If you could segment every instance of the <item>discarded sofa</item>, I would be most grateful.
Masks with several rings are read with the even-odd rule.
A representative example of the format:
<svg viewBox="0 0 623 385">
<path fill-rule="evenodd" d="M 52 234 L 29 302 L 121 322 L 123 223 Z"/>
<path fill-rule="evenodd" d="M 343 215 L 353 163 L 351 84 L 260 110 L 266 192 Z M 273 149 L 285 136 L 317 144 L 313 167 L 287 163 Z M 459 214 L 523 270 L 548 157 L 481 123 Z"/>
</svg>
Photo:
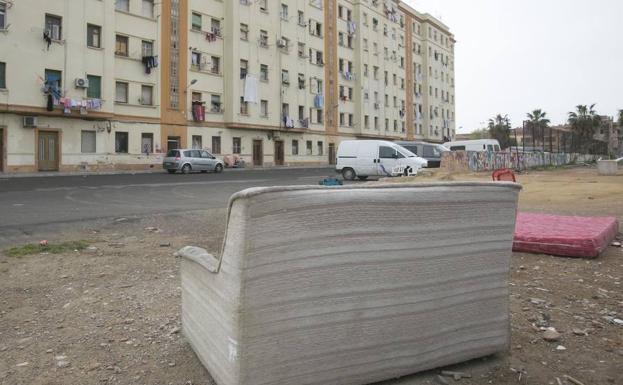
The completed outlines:
<svg viewBox="0 0 623 385">
<path fill-rule="evenodd" d="M 199 358 L 219 385 L 365 384 L 464 361 L 506 350 L 510 342 L 508 281 L 519 186 L 511 182 L 399 185 L 365 185 L 342 187 L 307 186 L 255 188 L 236 193 L 229 201 L 227 225 L 221 256 L 217 258 L 200 248 L 188 247 L 181 250 L 182 308 L 182 330 Z"/>
</svg>

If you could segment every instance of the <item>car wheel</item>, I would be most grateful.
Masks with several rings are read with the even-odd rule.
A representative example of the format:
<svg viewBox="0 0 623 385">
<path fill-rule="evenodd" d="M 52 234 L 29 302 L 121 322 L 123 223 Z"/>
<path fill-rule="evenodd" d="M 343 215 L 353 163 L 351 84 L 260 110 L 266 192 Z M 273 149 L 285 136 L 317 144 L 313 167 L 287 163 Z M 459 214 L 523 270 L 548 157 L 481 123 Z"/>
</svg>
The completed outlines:
<svg viewBox="0 0 623 385">
<path fill-rule="evenodd" d="M 358 176 L 359 180 L 363 180 L 361 181 L 367 180 L 368 176 Z"/>
<path fill-rule="evenodd" d="M 214 169 L 215 173 L 221 173 L 223 170 L 223 165 L 221 164 L 217 164 Z"/>
<path fill-rule="evenodd" d="M 351 168 L 346 168 L 342 170 L 342 175 L 345 180 L 354 180 L 356 176 L 356 175 L 355 171 Z"/>
<path fill-rule="evenodd" d="M 181 171 L 183 174 L 187 174 L 190 173 L 191 169 L 191 166 L 189 164 L 185 164 L 182 168 Z"/>
</svg>

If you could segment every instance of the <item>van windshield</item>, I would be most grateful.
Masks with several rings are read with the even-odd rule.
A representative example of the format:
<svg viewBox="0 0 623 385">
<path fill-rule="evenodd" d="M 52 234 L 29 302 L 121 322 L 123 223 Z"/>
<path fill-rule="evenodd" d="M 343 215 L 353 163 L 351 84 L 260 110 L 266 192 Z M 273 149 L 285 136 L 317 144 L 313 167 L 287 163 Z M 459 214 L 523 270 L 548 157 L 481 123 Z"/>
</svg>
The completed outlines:
<svg viewBox="0 0 623 385">
<path fill-rule="evenodd" d="M 416 157 L 416 155 L 412 152 L 405 148 L 401 146 L 397 146 L 396 149 L 397 151 L 406 157 Z"/>
</svg>

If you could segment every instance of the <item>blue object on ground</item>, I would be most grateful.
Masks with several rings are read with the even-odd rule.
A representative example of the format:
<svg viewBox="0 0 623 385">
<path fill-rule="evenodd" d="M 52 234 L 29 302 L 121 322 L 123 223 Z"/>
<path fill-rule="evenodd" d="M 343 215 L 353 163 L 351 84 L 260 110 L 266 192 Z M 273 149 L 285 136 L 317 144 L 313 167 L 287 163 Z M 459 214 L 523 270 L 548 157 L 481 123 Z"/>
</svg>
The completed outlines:
<svg viewBox="0 0 623 385">
<path fill-rule="evenodd" d="M 343 185 L 343 182 L 340 180 L 336 178 L 326 178 L 320 181 L 319 180 L 319 185 L 330 186 L 338 186 Z"/>
</svg>

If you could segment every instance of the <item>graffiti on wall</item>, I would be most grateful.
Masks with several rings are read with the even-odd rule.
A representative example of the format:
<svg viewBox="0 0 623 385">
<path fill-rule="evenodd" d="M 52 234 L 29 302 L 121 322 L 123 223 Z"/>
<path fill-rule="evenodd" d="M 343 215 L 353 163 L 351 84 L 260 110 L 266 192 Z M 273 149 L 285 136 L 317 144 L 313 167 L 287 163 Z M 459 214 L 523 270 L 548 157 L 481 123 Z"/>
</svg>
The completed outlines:
<svg viewBox="0 0 623 385">
<path fill-rule="evenodd" d="M 495 152 L 457 151 L 455 152 L 447 152 L 443 154 L 441 167 L 449 171 L 491 171 L 502 168 L 523 169 L 546 166 L 560 166 L 568 164 L 583 162 L 593 162 L 597 160 L 598 156 L 594 155 L 571 153 L 514 152 Z"/>
</svg>

